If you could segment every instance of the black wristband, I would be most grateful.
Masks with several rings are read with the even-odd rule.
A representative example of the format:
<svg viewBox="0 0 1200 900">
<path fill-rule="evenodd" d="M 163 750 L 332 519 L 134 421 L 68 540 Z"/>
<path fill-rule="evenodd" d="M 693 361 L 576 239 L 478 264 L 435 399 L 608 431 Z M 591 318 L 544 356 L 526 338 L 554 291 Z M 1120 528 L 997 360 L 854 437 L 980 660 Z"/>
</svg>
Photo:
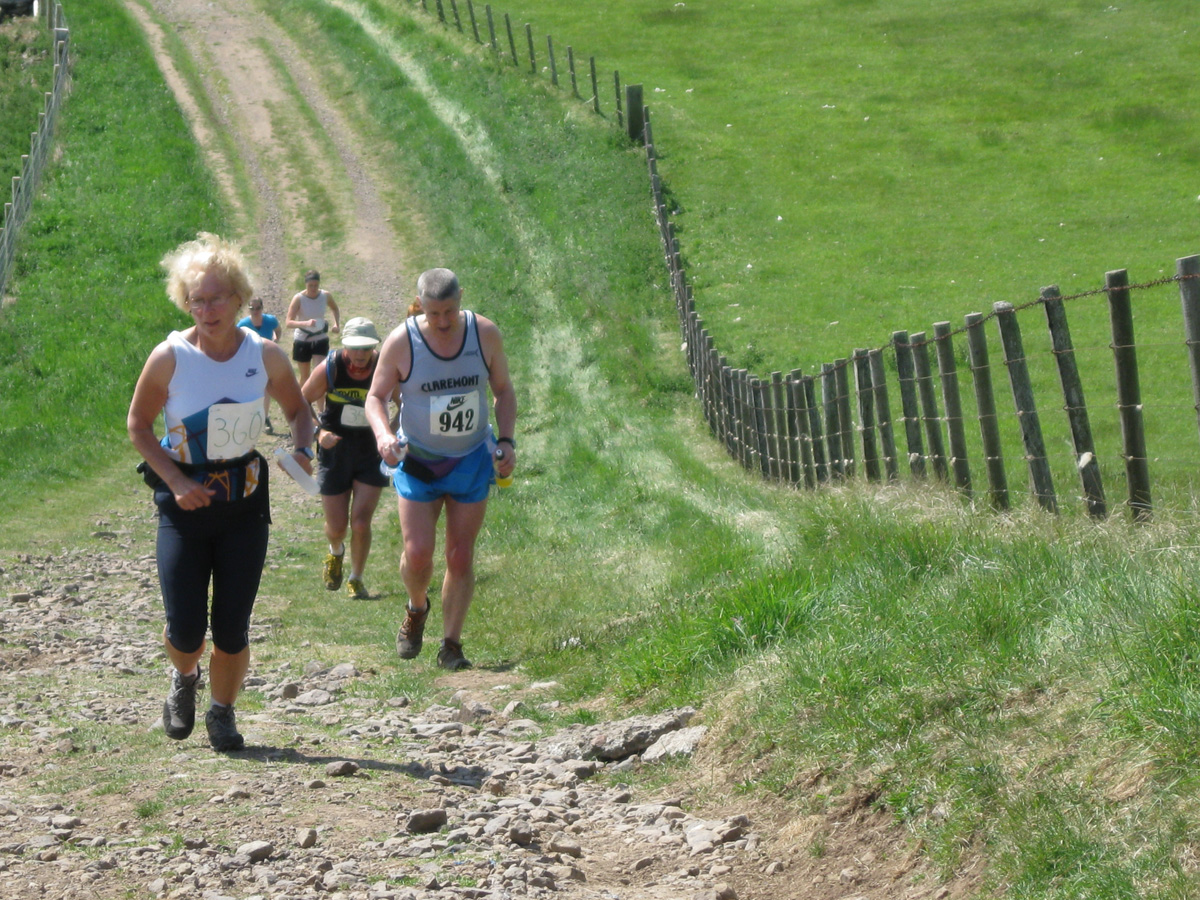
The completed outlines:
<svg viewBox="0 0 1200 900">
<path fill-rule="evenodd" d="M 515 450 L 517 446 L 515 440 L 510 437 L 500 437 L 496 439 L 497 443 L 508 443 Z"/>
</svg>

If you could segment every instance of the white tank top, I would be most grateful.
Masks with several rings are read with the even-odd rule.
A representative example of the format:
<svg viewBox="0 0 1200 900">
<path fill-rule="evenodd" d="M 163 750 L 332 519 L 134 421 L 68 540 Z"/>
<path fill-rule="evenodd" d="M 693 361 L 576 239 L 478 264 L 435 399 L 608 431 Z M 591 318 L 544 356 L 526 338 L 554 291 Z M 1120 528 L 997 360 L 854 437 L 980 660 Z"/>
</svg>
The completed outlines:
<svg viewBox="0 0 1200 900">
<path fill-rule="evenodd" d="M 316 324 L 307 328 L 296 327 L 293 339 L 303 341 L 311 340 L 313 336 L 324 333 L 326 329 L 325 315 L 329 293 L 324 290 L 319 290 L 316 298 L 309 297 L 304 291 L 296 295 L 300 301 L 300 313 L 296 318 L 301 320 L 314 319 Z"/>
<path fill-rule="evenodd" d="M 216 460 L 235 459 L 252 451 L 263 426 L 263 402 L 268 380 L 263 358 L 263 339 L 249 328 L 241 328 L 242 342 L 234 356 L 225 362 L 215 361 L 177 332 L 172 332 L 167 339 L 175 356 L 175 370 L 168 387 L 168 396 L 163 412 L 167 432 L 161 443 L 170 456 L 179 462 L 198 464 Z"/>
</svg>

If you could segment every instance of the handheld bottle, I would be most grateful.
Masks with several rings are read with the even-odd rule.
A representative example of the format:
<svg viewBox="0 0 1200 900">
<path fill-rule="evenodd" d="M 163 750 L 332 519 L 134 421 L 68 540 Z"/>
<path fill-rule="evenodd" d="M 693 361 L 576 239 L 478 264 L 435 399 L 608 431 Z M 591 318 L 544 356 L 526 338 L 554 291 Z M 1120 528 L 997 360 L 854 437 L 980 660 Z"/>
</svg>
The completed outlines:
<svg viewBox="0 0 1200 900">
<path fill-rule="evenodd" d="M 408 445 L 408 438 L 402 433 L 397 433 L 394 447 L 394 451 L 398 459 L 396 466 L 390 466 L 386 460 L 381 459 L 380 468 L 381 473 L 390 479 L 392 479 L 402 463 L 407 453 Z"/>
</svg>

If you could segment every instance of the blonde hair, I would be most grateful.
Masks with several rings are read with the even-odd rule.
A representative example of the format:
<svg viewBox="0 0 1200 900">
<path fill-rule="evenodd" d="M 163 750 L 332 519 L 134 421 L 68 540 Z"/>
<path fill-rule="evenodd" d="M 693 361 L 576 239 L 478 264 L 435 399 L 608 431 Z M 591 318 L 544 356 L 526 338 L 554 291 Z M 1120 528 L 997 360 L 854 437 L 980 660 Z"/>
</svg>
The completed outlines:
<svg viewBox="0 0 1200 900">
<path fill-rule="evenodd" d="M 242 252 L 239 246 L 212 233 L 200 232 L 195 240 L 185 242 L 163 257 L 161 264 L 167 272 L 167 294 L 173 303 L 187 313 L 189 293 L 197 287 L 206 273 L 213 271 L 220 273 L 229 283 L 239 300 L 239 307 L 253 297 L 254 291 Z"/>
</svg>

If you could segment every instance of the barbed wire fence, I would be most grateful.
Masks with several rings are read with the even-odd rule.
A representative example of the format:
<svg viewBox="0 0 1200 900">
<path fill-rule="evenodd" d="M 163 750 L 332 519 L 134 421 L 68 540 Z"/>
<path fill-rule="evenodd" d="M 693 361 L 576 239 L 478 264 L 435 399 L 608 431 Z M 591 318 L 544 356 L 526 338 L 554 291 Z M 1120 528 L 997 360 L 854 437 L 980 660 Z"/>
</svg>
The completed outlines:
<svg viewBox="0 0 1200 900">
<path fill-rule="evenodd" d="M 52 35 L 53 69 L 51 90 L 44 93 L 44 109 L 39 113 L 37 129 L 31 134 L 30 153 L 22 155 L 21 174 L 12 178 L 11 201 L 5 203 L 3 226 L 0 230 L 0 297 L 4 294 L 16 255 L 16 250 L 22 228 L 32 208 L 42 173 L 50 156 L 59 110 L 70 83 L 70 52 L 69 32 L 61 4 L 39 2 L 35 7 L 35 15 L 44 20 Z"/>
<path fill-rule="evenodd" d="M 895 331 L 883 346 L 853 349 L 847 356 L 820 364 L 820 374 L 807 375 L 800 369 L 761 376 L 728 365 L 698 313 L 660 178 L 651 122 L 640 84 L 624 84 L 614 70 L 612 116 L 631 139 L 644 144 L 656 219 L 680 322 L 684 350 L 703 415 L 715 438 L 745 467 L 778 482 L 814 489 L 863 475 L 870 482 L 937 481 L 951 484 L 966 498 L 1004 511 L 1014 504 L 1006 460 L 1017 460 L 1027 469 L 1028 495 L 1043 509 L 1056 513 L 1063 490 L 1094 518 L 1108 517 L 1111 504 L 1103 485 L 1124 479 L 1123 504 L 1135 522 L 1150 522 L 1154 508 L 1150 472 L 1152 463 L 1168 485 L 1175 510 L 1200 515 L 1200 473 L 1196 455 L 1177 445 L 1151 456 L 1152 437 L 1167 440 L 1184 409 L 1200 423 L 1200 255 L 1176 259 L 1176 275 L 1131 285 L 1124 268 L 1105 273 L 1103 287 L 1063 296 L 1053 284 L 1022 303 L 997 302 L 989 313 L 969 313 L 959 328 L 946 321 L 933 323 L 933 333 Z M 596 58 L 588 56 L 585 76 L 578 71 L 575 48 L 566 46 L 566 72 L 561 74 L 553 37 L 547 36 L 541 65 L 531 24 L 523 25 L 525 60 L 520 59 L 512 19 L 485 3 L 481 15 L 468 0 L 408 0 L 493 53 L 497 63 L 543 75 L 603 116 Z M 1182 307 L 1182 331 L 1135 342 L 1133 296 L 1145 303 L 1160 303 L 1176 286 Z M 1151 403 L 1143 402 L 1137 350 L 1173 359 L 1178 377 L 1156 375 Z M 1049 347 L 1044 351 L 1026 351 L 1020 315 L 1037 308 L 1045 313 Z M 994 323 L 1013 408 L 1007 415 L 998 404 L 987 325 Z M 1075 346 L 1065 309 L 1106 299 L 1107 317 L 1093 314 L 1076 325 L 1087 343 Z M 1063 418 L 1042 420 L 1038 399 L 1061 393 Z M 964 396 L 959 379 L 960 359 L 970 377 L 971 391 Z M 981 464 L 986 486 L 977 486 L 973 461 Z M 892 392 L 899 393 L 899 416 L 892 418 Z M 1101 400 L 1088 406 L 1084 384 Z M 1172 321 L 1160 314 L 1152 322 Z"/>
</svg>

